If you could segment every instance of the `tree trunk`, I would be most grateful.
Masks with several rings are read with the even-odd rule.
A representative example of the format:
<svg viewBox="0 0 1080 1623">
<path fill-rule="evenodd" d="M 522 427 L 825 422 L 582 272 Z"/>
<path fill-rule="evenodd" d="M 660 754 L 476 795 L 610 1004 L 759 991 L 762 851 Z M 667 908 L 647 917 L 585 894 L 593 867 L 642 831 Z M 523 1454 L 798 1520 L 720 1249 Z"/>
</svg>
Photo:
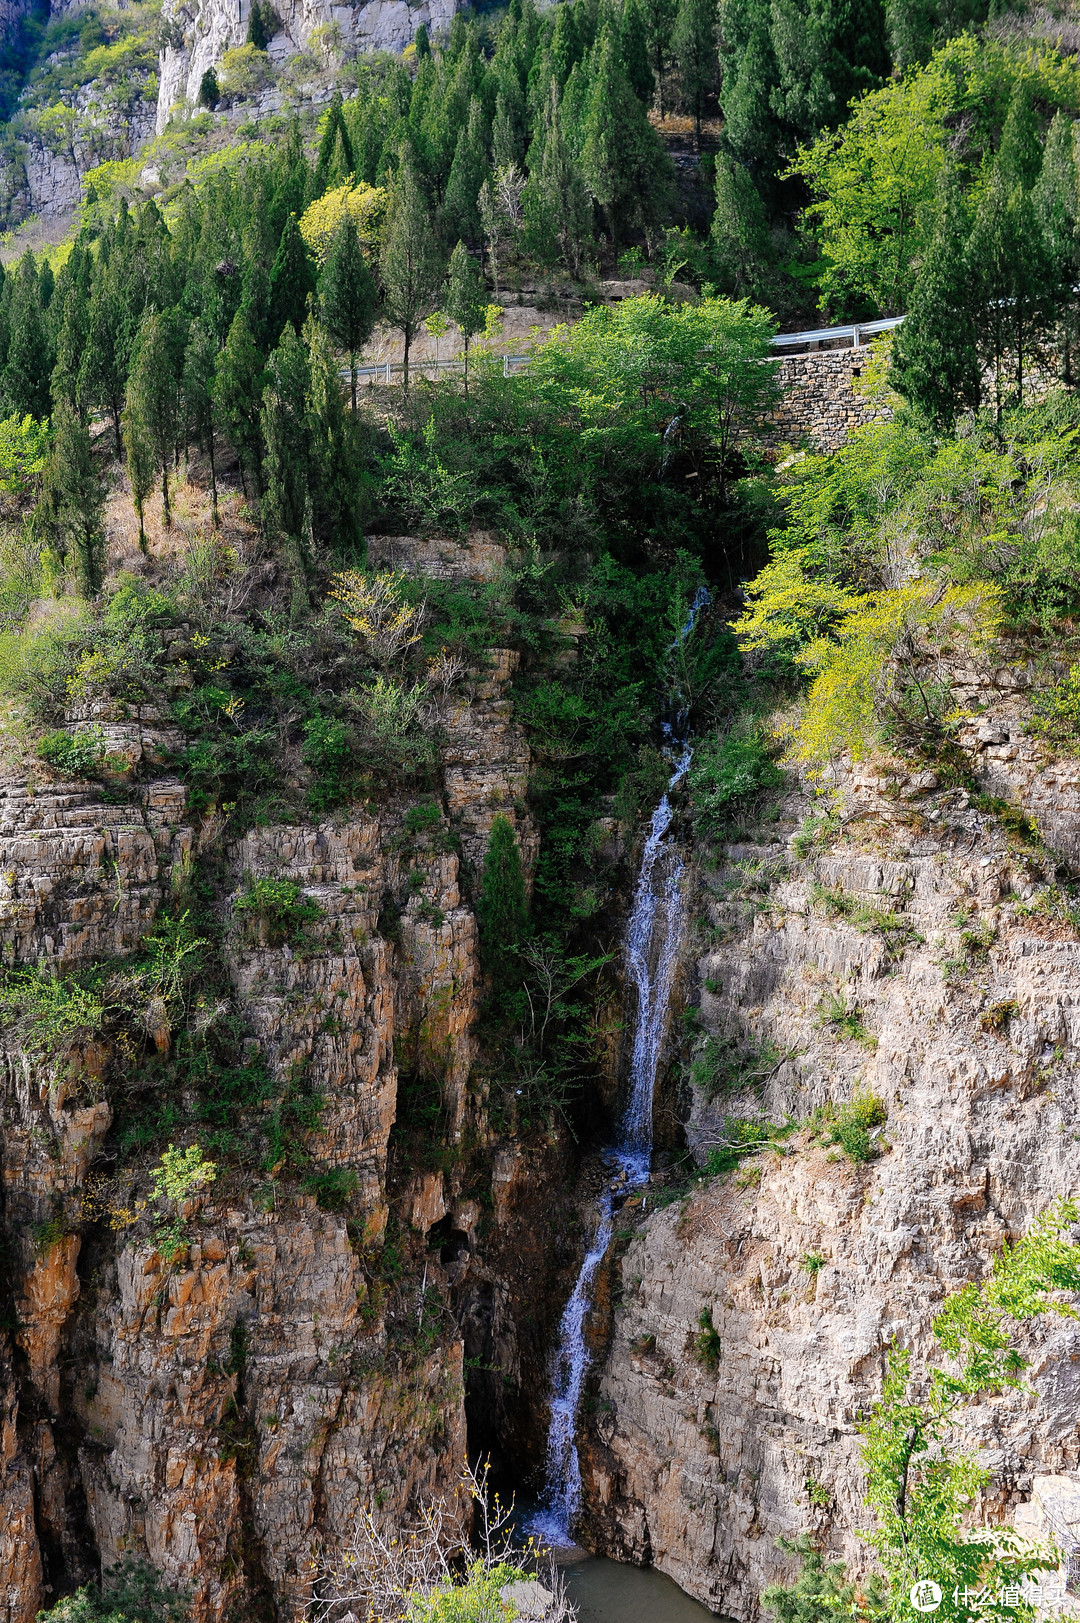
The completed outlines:
<svg viewBox="0 0 1080 1623">
<path fill-rule="evenodd" d="M 168 457 L 162 459 L 162 492 L 163 514 L 163 524 L 166 529 L 171 528 L 171 512 L 169 500 L 168 469 Z"/>
<path fill-rule="evenodd" d="M 208 452 L 211 481 L 212 505 L 212 522 L 214 528 L 220 528 L 220 519 L 218 507 L 218 495 L 217 491 L 213 425 L 211 421 L 208 431 Z"/>
</svg>

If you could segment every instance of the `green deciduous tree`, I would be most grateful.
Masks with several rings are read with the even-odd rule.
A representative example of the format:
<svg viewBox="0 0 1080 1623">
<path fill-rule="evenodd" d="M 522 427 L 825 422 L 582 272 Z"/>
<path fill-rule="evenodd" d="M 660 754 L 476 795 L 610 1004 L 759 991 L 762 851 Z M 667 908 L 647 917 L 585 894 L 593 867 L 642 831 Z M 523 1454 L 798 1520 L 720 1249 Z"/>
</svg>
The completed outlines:
<svg viewBox="0 0 1080 1623">
<path fill-rule="evenodd" d="M 402 151 L 401 160 L 388 207 L 381 248 L 380 271 L 384 301 L 389 318 L 402 331 L 404 347 L 403 387 L 408 391 L 410 350 L 420 320 L 431 308 L 442 279 L 444 262 L 439 248 L 431 212 L 421 186 L 411 148 L 407 146 Z"/>
<path fill-rule="evenodd" d="M 965 1521 L 991 1476 L 983 1464 L 957 1447 L 957 1430 L 965 1403 L 1022 1386 L 1025 1361 L 1015 1347 L 1012 1328 L 1046 1312 L 1076 1319 L 1076 1309 L 1061 1297 L 1080 1289 L 1080 1249 L 1062 1236 L 1077 1220 L 1077 1207 L 1066 1201 L 1047 1211 L 1015 1246 L 1006 1246 L 986 1281 L 969 1284 L 949 1297 L 934 1322 L 935 1337 L 950 1366 L 933 1364 L 921 1379 L 914 1378 L 909 1350 L 890 1352 L 882 1396 L 863 1425 L 862 1457 L 867 1473 L 867 1501 L 877 1521 L 869 1539 L 886 1578 L 888 1615 L 898 1621 L 910 1619 L 909 1591 L 918 1580 L 934 1579 L 943 1595 L 935 1615 L 954 1623 L 970 1616 L 967 1594 L 979 1590 L 996 1596 L 1032 1572 L 1056 1568 L 1058 1555 L 1002 1526 L 968 1532 Z"/>
</svg>

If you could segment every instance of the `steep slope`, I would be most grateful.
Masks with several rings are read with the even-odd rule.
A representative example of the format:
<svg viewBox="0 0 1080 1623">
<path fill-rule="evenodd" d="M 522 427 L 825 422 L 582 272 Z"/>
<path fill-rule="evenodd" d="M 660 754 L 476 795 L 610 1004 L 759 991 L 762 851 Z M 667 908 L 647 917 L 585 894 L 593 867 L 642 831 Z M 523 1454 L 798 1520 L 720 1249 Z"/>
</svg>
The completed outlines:
<svg viewBox="0 0 1080 1623">
<path fill-rule="evenodd" d="M 887 1345 L 928 1353 L 931 1320 L 947 1292 L 974 1278 L 1053 1201 L 1080 1189 L 1076 1008 L 1080 939 L 1054 884 L 1056 861 L 1017 812 L 977 811 L 967 791 L 941 790 L 935 774 L 895 769 L 841 774 L 831 817 L 800 795 L 786 800 L 781 822 L 704 856 L 691 978 L 702 1030 L 685 1119 L 699 1157 L 738 1134 L 732 1118 L 759 1116 L 794 1125 L 781 1142 L 640 1220 L 615 1268 L 613 1320 L 586 1448 L 591 1531 L 600 1548 L 625 1560 L 651 1561 L 720 1613 L 754 1618 L 761 1587 L 793 1571 L 775 1540 L 807 1530 L 858 1571 L 868 1564 L 857 1421 L 879 1394 Z M 988 1520 L 1012 1518 L 1036 1471 L 1075 1470 L 1079 1462 L 1076 1330 L 1067 1319 L 1023 1333 L 1036 1395 L 1007 1394 L 967 1413 L 968 1438 L 994 1473 L 982 1510 Z M 975 772 L 999 794 L 1008 785 L 1070 854 L 1076 842 L 1075 765 L 1023 736 L 1022 674 L 1008 669 L 982 680 L 983 715 L 965 734 Z M 854 1161 L 836 1140 L 844 1101 L 864 1099 L 873 1132 Z M 804 811 L 819 813 L 791 834 Z"/>
<path fill-rule="evenodd" d="M 462 857 L 480 860 L 494 813 L 520 797 L 529 754 L 504 696 L 515 656 L 499 650 L 449 704 L 442 806 L 417 818 L 407 799 L 322 821 L 261 827 L 236 840 L 223 839 L 221 813 L 191 814 L 183 782 L 151 772 L 138 804 L 110 805 L 84 783 L 8 783 L 2 804 L 3 934 L 9 961 L 67 973 L 132 955 L 190 874 L 215 872 L 228 929 L 223 957 L 249 1060 L 260 1055 L 279 1101 L 322 1096 L 316 1181 L 222 1174 L 203 1200 L 189 1202 L 186 1241 L 171 1259 L 140 1214 L 113 1127 L 115 1104 L 139 1087 L 141 1112 L 155 1105 L 121 1045 L 93 1036 L 45 1054 L 11 1034 L 4 1052 L 3 1213 L 12 1271 L 4 1353 L 4 1617 L 28 1623 L 49 1594 L 138 1548 L 174 1587 L 191 1589 L 194 1619 L 301 1615 L 314 1541 L 341 1539 L 371 1491 L 388 1516 L 453 1487 L 465 1450 L 464 1320 L 472 1358 L 497 1373 L 504 1419 L 491 1433 L 512 1432 L 522 1397 L 530 1410 L 546 1343 L 551 1247 L 527 1243 L 567 1168 L 555 1141 L 526 1158 L 505 1133 L 496 1141 L 469 1081 L 480 987 L 475 918 L 462 890 Z M 302 948 L 233 909 L 244 888 L 285 878 L 311 906 Z M 93 713 L 115 757 L 148 762 L 177 742 L 156 712 L 133 718 L 99 703 Z M 440 1129 L 410 1140 L 409 1099 L 436 1088 Z M 163 1052 L 171 1040 L 163 1012 L 145 1015 Z M 304 1133 L 300 1115 L 281 1137 L 283 1157 Z M 535 834 L 520 814 L 523 852 L 535 850 Z"/>
</svg>

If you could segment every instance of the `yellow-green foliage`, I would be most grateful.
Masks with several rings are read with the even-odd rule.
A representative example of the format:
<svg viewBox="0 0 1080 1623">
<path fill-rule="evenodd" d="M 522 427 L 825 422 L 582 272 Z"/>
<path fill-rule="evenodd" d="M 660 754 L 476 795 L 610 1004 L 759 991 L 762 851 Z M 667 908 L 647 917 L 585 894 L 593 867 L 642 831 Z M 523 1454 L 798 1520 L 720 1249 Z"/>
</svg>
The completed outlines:
<svg viewBox="0 0 1080 1623">
<path fill-rule="evenodd" d="M 222 57 L 219 78 L 223 90 L 238 96 L 250 96 L 262 89 L 271 76 L 271 66 L 267 53 L 260 50 L 251 42 L 226 51 Z"/>
<path fill-rule="evenodd" d="M 992 639 L 1000 624 L 1000 592 L 991 585 L 945 588 L 931 581 L 919 581 L 899 589 L 868 594 L 838 622 L 832 636 L 817 638 L 795 657 L 814 677 L 801 715 L 793 730 L 793 757 L 809 765 L 821 765 L 848 751 L 854 760 L 863 757 L 878 740 L 890 708 L 903 702 L 906 680 L 916 681 L 947 646 L 962 642 L 982 648 Z"/>
<path fill-rule="evenodd" d="M 348 215 L 355 222 L 362 246 L 369 251 L 378 243 L 386 201 L 386 190 L 362 184 L 356 186 L 350 181 L 320 197 L 309 206 L 300 220 L 300 230 L 305 242 L 318 261 L 322 263 L 328 254 L 333 236 L 342 219 Z"/>
</svg>

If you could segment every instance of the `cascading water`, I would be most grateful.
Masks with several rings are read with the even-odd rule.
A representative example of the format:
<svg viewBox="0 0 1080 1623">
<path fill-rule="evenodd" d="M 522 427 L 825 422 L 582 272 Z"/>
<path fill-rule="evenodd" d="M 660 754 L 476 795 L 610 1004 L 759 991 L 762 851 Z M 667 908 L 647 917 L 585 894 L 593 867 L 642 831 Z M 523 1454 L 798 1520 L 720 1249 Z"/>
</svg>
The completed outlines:
<svg viewBox="0 0 1080 1623">
<path fill-rule="evenodd" d="M 676 682 L 663 726 L 667 753 L 675 766 L 667 789 L 654 812 L 644 847 L 626 937 L 627 968 L 638 998 L 627 1098 L 616 1141 L 601 1157 L 611 1174 L 598 1206 L 598 1226 L 561 1319 L 559 1343 L 553 1362 L 545 1484 L 540 1510 L 530 1523 L 533 1533 L 554 1546 L 567 1546 L 580 1505 L 581 1481 L 575 1425 L 590 1357 L 583 1335 L 594 1276 L 611 1240 L 615 1211 L 633 1188 L 647 1184 L 651 1168 L 654 1088 L 664 1034 L 682 918 L 681 878 L 684 866 L 678 852 L 665 842 L 674 815 L 668 796 L 688 771 L 693 753 L 686 736 L 690 708 Z M 701 586 L 669 652 L 678 652 L 691 632 L 709 593 Z"/>
</svg>

